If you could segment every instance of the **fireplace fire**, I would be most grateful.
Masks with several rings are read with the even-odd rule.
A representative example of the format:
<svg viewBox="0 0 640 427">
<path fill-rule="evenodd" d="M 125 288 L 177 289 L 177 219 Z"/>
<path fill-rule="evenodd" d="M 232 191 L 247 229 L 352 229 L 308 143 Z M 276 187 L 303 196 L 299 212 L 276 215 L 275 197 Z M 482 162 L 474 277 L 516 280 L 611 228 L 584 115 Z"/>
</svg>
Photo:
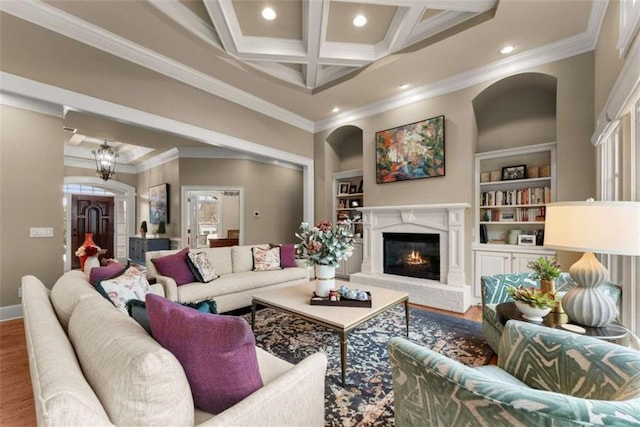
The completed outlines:
<svg viewBox="0 0 640 427">
<path fill-rule="evenodd" d="M 383 257 L 384 261 L 384 273 L 410 277 L 422 278 L 436 280 L 440 280 L 440 263 L 439 234 L 403 233 L 383 233 L 384 249 Z"/>
</svg>

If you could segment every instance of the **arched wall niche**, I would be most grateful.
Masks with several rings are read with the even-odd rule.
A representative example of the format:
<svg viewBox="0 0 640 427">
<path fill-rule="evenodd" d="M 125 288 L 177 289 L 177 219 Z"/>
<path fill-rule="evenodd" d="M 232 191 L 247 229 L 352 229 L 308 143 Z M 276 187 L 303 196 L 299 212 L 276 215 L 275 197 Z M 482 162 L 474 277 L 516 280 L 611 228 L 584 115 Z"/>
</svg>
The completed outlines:
<svg viewBox="0 0 640 427">
<path fill-rule="evenodd" d="M 475 114 L 478 137 L 477 152 L 482 152 L 556 141 L 556 109 L 557 81 L 556 77 L 540 73 L 522 73 L 505 78 L 489 86 L 474 98 L 472 102 Z"/>
<path fill-rule="evenodd" d="M 327 137 L 326 141 L 333 154 L 330 158 L 334 159 L 334 165 L 332 172 L 336 172 L 360 169 L 363 167 L 363 132 L 361 128 L 351 125 L 346 125 L 336 129 Z"/>
</svg>

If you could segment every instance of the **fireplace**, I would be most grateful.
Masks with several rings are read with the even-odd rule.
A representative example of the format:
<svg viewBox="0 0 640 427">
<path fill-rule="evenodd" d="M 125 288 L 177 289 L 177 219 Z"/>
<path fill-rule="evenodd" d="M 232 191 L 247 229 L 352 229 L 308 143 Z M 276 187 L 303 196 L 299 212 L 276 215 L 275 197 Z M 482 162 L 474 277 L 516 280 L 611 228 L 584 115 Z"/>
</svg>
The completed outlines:
<svg viewBox="0 0 640 427">
<path fill-rule="evenodd" d="M 439 234 L 407 233 L 383 233 L 383 272 L 389 274 L 435 280 L 440 280 L 440 246 L 439 242 L 440 238 Z"/>
<path fill-rule="evenodd" d="M 465 264 L 465 212 L 470 206 L 466 203 L 449 203 L 443 204 L 399 206 L 374 206 L 359 208 L 363 219 L 363 251 L 362 272 L 349 275 L 351 283 L 400 290 L 407 292 L 411 302 L 456 312 L 463 313 L 471 306 L 471 288 L 466 281 Z M 386 242 L 387 240 L 410 235 L 419 236 L 420 243 L 410 240 L 405 242 L 411 249 L 402 262 L 398 261 L 395 247 L 398 242 Z M 405 270 L 413 271 L 418 270 L 418 276 L 399 275 L 396 269 L 404 264 Z M 423 261 L 428 258 L 428 265 Z"/>
</svg>

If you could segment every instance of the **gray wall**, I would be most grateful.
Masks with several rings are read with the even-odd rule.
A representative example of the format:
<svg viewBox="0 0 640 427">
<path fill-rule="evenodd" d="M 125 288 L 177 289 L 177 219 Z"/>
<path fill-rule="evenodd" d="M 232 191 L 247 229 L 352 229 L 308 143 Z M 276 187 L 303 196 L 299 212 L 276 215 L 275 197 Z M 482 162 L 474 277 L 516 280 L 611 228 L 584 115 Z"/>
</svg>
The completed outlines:
<svg viewBox="0 0 640 427">
<path fill-rule="evenodd" d="M 18 289 L 23 275 L 35 275 L 50 288 L 63 272 L 63 220 L 62 189 L 64 172 L 63 161 L 63 140 L 62 119 L 28 111 L 0 105 L 0 201 L 0 306 L 19 304 Z M 53 238 L 29 238 L 29 227 L 52 227 Z"/>
<path fill-rule="evenodd" d="M 275 166 L 250 160 L 216 159 L 180 159 L 179 173 L 181 185 L 244 187 L 244 244 L 269 243 L 287 243 L 296 241 L 295 233 L 303 219 L 302 204 L 303 198 L 302 171 Z M 261 214 L 257 217 L 252 214 L 257 211 Z"/>
<path fill-rule="evenodd" d="M 364 146 L 363 153 L 363 168 L 367 206 L 402 205 L 466 202 L 472 205 L 465 217 L 467 228 L 465 233 L 467 252 L 465 269 L 468 273 L 467 282 L 471 284 L 471 246 L 473 222 L 473 155 L 479 148 L 479 130 L 476 124 L 472 101 L 496 80 L 403 107 L 350 123 L 363 129 Z M 530 72 L 546 74 L 557 78 L 556 121 L 558 200 L 583 200 L 595 194 L 595 150 L 588 141 L 593 130 L 594 82 L 594 53 L 587 53 L 529 70 Z M 432 117 L 445 114 L 445 141 L 446 171 L 444 177 L 439 177 L 383 184 L 375 184 L 375 132 Z M 519 125 L 508 125 L 495 134 L 501 139 L 494 146 L 504 148 L 534 143 L 551 142 L 546 135 L 538 135 L 545 140 L 534 141 L 528 131 L 542 121 L 547 129 L 550 119 L 535 119 L 532 124 L 523 119 Z M 316 218 L 330 217 L 331 204 L 330 179 L 326 176 L 316 179 Z M 314 135 L 316 157 L 316 175 L 331 169 L 330 163 L 336 161 L 323 155 L 326 140 L 334 129 L 329 129 Z M 548 104 L 548 95 L 544 94 L 541 103 Z"/>
<path fill-rule="evenodd" d="M 148 224 L 148 232 L 153 234 L 157 231 L 158 225 L 149 223 L 149 188 L 161 184 L 169 183 L 169 191 L 168 195 L 169 203 L 169 223 L 166 224 L 166 237 L 180 237 L 181 211 L 181 196 L 179 172 L 179 160 L 176 159 L 169 162 L 142 172 L 138 174 L 136 193 L 136 204 L 137 208 L 136 215 L 136 229 L 138 231 L 141 221 L 145 220 Z"/>
</svg>

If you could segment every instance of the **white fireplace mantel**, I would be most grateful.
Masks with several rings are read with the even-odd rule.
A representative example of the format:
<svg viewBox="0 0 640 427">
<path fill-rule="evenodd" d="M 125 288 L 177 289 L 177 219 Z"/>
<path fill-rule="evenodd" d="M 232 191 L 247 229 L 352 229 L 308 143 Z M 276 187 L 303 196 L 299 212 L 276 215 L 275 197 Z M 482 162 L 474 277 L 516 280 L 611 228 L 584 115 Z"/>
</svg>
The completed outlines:
<svg viewBox="0 0 640 427">
<path fill-rule="evenodd" d="M 466 282 L 464 241 L 465 221 L 465 210 L 471 206 L 467 203 L 452 203 L 442 204 L 364 207 L 358 210 L 362 212 L 363 230 L 363 259 L 361 272 L 351 276 L 352 281 L 408 290 L 411 301 L 455 311 L 463 311 L 467 306 L 469 290 Z M 384 274 L 383 259 L 383 234 L 389 232 L 416 233 L 431 233 L 440 235 L 440 281 L 413 278 Z M 442 304 L 434 303 L 433 292 L 428 296 L 430 290 L 442 295 Z M 413 295 L 411 289 L 415 290 Z"/>
</svg>

